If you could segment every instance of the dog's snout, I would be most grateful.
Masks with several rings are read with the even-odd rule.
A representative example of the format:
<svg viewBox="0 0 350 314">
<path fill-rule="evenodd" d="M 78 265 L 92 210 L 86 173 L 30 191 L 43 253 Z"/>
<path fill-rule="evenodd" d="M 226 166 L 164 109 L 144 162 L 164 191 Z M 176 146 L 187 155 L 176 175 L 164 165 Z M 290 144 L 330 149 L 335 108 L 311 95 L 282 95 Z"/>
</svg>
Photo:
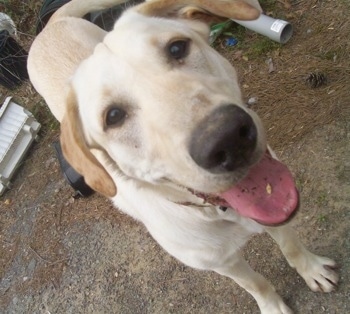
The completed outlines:
<svg viewBox="0 0 350 314">
<path fill-rule="evenodd" d="M 192 158 L 199 166 L 213 173 L 222 173 L 232 171 L 249 163 L 251 156 L 255 149 L 257 141 L 257 129 L 253 120 L 247 112 L 235 105 L 226 105 L 218 108 L 210 115 L 199 123 L 192 134 L 189 150 Z"/>
</svg>

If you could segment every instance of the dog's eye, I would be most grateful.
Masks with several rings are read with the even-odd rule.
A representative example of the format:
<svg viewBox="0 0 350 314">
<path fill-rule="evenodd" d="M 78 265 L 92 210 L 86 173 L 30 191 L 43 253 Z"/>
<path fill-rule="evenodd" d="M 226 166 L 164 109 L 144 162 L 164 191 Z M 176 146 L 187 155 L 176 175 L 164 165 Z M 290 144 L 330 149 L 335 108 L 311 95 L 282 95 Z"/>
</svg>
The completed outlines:
<svg viewBox="0 0 350 314">
<path fill-rule="evenodd" d="M 180 60 L 184 58 L 188 55 L 189 49 L 189 40 L 187 39 L 182 39 L 180 40 L 176 40 L 169 43 L 167 47 L 167 50 L 170 57 L 176 60 Z"/>
<path fill-rule="evenodd" d="M 112 107 L 114 108 L 110 108 L 107 112 L 105 120 L 106 124 L 108 127 L 113 126 L 117 126 L 121 125 L 124 121 L 127 114 L 126 114 L 125 110 L 121 109 L 122 108 Z"/>
</svg>

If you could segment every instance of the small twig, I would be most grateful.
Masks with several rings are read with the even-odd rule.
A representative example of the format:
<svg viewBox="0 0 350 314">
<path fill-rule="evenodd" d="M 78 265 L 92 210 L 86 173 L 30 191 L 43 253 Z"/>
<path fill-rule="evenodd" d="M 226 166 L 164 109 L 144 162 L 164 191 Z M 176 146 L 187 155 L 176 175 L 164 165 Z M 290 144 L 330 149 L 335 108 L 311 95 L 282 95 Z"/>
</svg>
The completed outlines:
<svg viewBox="0 0 350 314">
<path fill-rule="evenodd" d="M 183 281 L 189 279 L 187 278 L 175 278 L 173 279 L 166 280 L 159 282 L 162 283 L 172 282 L 179 281 Z"/>
<path fill-rule="evenodd" d="M 55 280 L 52 279 L 50 280 L 56 291 L 58 288 L 58 287 L 55 281 Z"/>
<path fill-rule="evenodd" d="M 29 245 L 30 250 L 40 259 L 40 261 L 44 262 L 50 265 L 53 265 L 61 263 L 69 259 L 67 258 L 63 258 L 52 262 L 47 260 L 44 258 L 38 253 L 30 246 Z"/>
<path fill-rule="evenodd" d="M 49 265 L 53 265 L 61 263 L 68 260 L 70 258 L 66 257 L 68 258 L 63 258 L 53 262 L 49 262 Z"/>
<path fill-rule="evenodd" d="M 30 250 L 43 262 L 47 263 L 51 263 L 49 261 L 44 258 L 38 253 L 30 246 L 29 245 Z"/>
<path fill-rule="evenodd" d="M 61 206 L 59 214 L 58 227 L 61 228 L 62 224 L 62 220 L 63 210 L 63 206 Z"/>
<path fill-rule="evenodd" d="M 34 37 L 36 36 L 28 33 L 22 32 L 17 30 L 17 32 L 18 34 L 32 38 L 36 38 Z"/>
<path fill-rule="evenodd" d="M 3 239 L 1 239 L 1 242 L 5 243 L 7 245 L 13 245 L 17 242 L 10 242 Z"/>
</svg>

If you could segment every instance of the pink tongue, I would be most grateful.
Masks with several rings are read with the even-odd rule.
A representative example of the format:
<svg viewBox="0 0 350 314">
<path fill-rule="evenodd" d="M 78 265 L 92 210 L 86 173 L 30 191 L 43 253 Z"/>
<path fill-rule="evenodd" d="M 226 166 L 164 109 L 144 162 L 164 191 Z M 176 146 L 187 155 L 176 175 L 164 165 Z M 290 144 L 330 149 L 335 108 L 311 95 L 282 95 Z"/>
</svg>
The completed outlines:
<svg viewBox="0 0 350 314">
<path fill-rule="evenodd" d="M 227 202 L 243 216 L 251 218 L 265 225 L 275 225 L 285 222 L 293 213 L 297 209 L 298 201 L 298 193 L 296 189 L 292 175 L 286 166 L 280 162 L 274 159 L 270 155 L 266 154 L 261 161 L 253 167 L 245 178 L 232 188 L 220 195 Z"/>
</svg>

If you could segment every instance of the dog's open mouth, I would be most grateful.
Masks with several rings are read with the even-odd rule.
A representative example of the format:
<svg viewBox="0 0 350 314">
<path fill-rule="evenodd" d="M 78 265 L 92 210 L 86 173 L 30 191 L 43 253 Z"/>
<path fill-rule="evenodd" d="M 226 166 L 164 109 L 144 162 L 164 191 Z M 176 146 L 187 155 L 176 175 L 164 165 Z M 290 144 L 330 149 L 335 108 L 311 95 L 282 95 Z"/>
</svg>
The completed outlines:
<svg viewBox="0 0 350 314">
<path fill-rule="evenodd" d="M 286 166 L 280 162 L 274 159 L 267 152 L 260 161 L 250 169 L 247 176 L 237 184 L 228 190 L 216 195 L 208 195 L 200 193 L 193 193 L 196 195 L 215 205 L 219 205 L 233 208 L 241 215 L 252 219 L 264 225 L 276 225 L 284 223 L 290 219 L 297 210 L 299 201 L 298 192 L 296 188 L 292 174 Z"/>
</svg>

